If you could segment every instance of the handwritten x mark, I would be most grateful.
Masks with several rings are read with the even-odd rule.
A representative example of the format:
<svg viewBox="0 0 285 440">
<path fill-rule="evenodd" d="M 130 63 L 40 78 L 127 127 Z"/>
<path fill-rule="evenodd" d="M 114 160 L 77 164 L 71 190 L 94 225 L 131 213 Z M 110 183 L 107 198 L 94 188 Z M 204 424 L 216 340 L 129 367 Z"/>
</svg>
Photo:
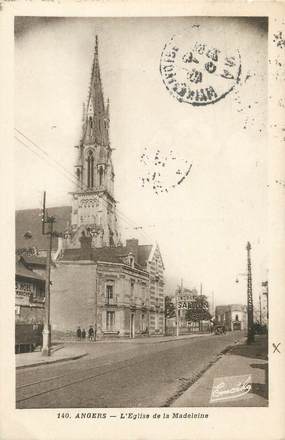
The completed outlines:
<svg viewBox="0 0 285 440">
<path fill-rule="evenodd" d="M 274 343 L 272 344 L 274 349 L 273 353 L 275 353 L 277 351 L 279 353 L 281 353 L 278 348 L 279 347 L 281 343 L 278 343 L 277 345 Z"/>
</svg>

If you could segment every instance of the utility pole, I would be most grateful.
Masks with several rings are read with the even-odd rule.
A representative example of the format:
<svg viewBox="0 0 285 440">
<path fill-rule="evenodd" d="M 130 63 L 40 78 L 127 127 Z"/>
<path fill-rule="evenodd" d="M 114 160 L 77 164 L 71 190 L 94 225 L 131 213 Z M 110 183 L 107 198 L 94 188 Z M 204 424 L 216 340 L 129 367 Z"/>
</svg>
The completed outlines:
<svg viewBox="0 0 285 440">
<path fill-rule="evenodd" d="M 43 337 L 42 356 L 50 356 L 51 352 L 51 336 L 50 313 L 50 288 L 51 280 L 50 282 L 51 264 L 52 239 L 55 234 L 53 230 L 53 225 L 55 222 L 55 218 L 51 216 L 49 217 L 46 211 L 46 193 L 45 191 L 43 197 L 42 220 L 42 235 L 49 235 L 49 244 L 47 256 L 46 269 L 45 297 L 45 316 L 43 332 Z M 47 223 L 49 226 L 47 232 L 45 226 Z"/>
<path fill-rule="evenodd" d="M 250 242 L 248 242 L 246 247 L 247 253 L 247 266 L 248 270 L 247 277 L 247 307 L 248 323 L 247 340 L 247 344 L 251 344 L 254 340 L 253 316 L 253 304 L 252 287 L 252 283 L 251 262 L 251 254 L 250 256 L 251 247 Z"/>
<path fill-rule="evenodd" d="M 262 307 L 261 294 L 259 294 L 259 309 L 260 315 L 259 317 L 260 325 L 262 325 Z"/>
<path fill-rule="evenodd" d="M 95 306 L 94 315 L 95 320 L 94 327 L 94 342 L 96 342 L 97 338 L 97 327 L 98 309 L 98 269 L 97 271 L 98 267 L 96 264 L 96 268 L 95 275 L 96 273 L 95 284 Z"/>
</svg>

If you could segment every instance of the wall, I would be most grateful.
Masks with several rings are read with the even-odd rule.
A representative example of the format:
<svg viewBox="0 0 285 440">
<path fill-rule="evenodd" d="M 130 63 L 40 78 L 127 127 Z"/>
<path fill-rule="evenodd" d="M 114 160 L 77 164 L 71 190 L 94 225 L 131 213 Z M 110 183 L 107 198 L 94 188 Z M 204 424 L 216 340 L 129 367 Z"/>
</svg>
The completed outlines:
<svg viewBox="0 0 285 440">
<path fill-rule="evenodd" d="M 96 266 L 94 262 L 82 262 L 70 263 L 59 262 L 56 266 L 51 268 L 51 278 L 52 282 L 51 291 L 51 321 L 52 329 L 60 330 L 64 331 L 68 330 L 75 331 L 78 326 L 82 328 L 88 329 L 90 325 L 94 325 L 95 317 L 95 297 L 96 275 Z"/>
</svg>

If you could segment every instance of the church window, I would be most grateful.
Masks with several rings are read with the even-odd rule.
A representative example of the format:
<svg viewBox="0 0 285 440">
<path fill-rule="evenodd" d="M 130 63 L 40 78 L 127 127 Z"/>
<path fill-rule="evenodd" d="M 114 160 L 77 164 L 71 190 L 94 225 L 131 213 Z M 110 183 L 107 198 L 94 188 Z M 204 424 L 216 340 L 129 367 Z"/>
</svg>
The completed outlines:
<svg viewBox="0 0 285 440">
<path fill-rule="evenodd" d="M 89 121 L 91 129 L 93 126 L 93 122 L 92 117 L 89 117 Z"/>
<path fill-rule="evenodd" d="M 80 178 L 80 170 L 78 167 L 76 171 L 77 177 L 78 181 Z"/>
<path fill-rule="evenodd" d="M 87 184 L 88 188 L 93 188 L 94 182 L 94 159 L 93 152 L 91 151 L 89 151 L 87 161 Z"/>
<path fill-rule="evenodd" d="M 101 186 L 103 181 L 103 168 L 101 165 L 99 168 L 99 186 Z"/>
</svg>

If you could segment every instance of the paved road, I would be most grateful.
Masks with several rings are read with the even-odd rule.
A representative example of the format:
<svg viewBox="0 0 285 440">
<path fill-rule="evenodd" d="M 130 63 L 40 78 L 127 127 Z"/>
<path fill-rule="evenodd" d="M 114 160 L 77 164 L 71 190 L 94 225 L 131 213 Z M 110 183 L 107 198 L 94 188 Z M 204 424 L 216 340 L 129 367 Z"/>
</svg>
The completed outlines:
<svg viewBox="0 0 285 440">
<path fill-rule="evenodd" d="M 189 339 L 147 344 L 130 343 L 86 344 L 89 355 L 80 360 L 26 369 L 17 371 L 16 384 L 16 408 L 71 408 L 90 407 L 94 408 L 115 407 L 156 407 L 169 406 L 175 398 L 192 383 L 195 377 L 212 362 L 216 359 L 219 353 L 235 341 L 244 337 L 239 333 L 230 334 L 222 336 L 215 336 L 211 335 Z"/>
</svg>

